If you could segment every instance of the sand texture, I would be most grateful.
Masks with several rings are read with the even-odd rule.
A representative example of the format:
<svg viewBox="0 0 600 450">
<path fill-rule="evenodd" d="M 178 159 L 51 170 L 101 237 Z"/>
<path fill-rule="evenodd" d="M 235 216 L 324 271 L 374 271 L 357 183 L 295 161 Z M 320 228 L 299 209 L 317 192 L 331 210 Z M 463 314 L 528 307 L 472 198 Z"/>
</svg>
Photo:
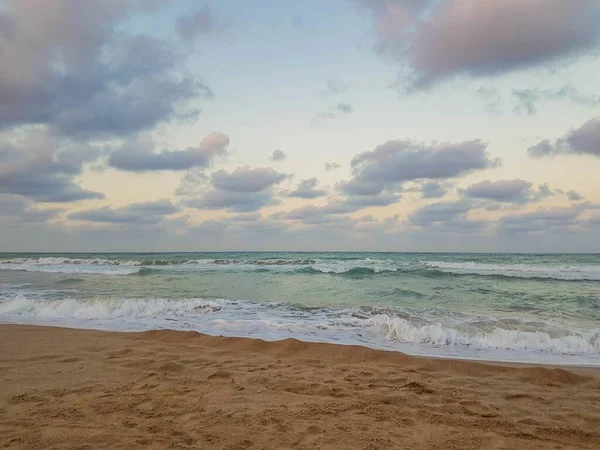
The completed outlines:
<svg viewBox="0 0 600 450">
<path fill-rule="evenodd" d="M 138 333 L 114 333 L 41 327 L 0 325 L 0 448 L 31 449 L 132 449 L 136 448 L 229 449 L 554 449 L 573 448 L 600 449 L 600 374 L 599 370 L 501 366 L 457 361 L 416 358 L 397 353 L 325 344 L 312 344 L 291 340 L 270 343 L 258 340 L 212 337 L 192 333 L 165 331 Z"/>
</svg>

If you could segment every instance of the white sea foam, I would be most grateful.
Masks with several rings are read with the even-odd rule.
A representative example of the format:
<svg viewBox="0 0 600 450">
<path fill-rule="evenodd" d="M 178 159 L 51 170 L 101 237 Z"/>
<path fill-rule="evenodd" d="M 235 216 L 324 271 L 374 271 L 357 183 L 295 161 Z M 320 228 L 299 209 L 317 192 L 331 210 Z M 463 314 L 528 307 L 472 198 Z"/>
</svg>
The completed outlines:
<svg viewBox="0 0 600 450">
<path fill-rule="evenodd" d="M 219 301 L 202 299 L 187 299 L 183 300 L 161 299 L 133 299 L 97 298 L 86 300 L 65 299 L 57 300 L 37 300 L 18 294 L 14 299 L 0 304 L 0 315 L 14 315 L 40 319 L 120 319 L 124 318 L 139 319 L 150 317 L 172 318 L 191 313 L 197 314 L 213 312 L 221 309 L 222 305 Z"/>
<path fill-rule="evenodd" d="M 327 260 L 317 261 L 309 266 L 313 269 L 325 273 L 335 273 L 337 274 L 346 273 L 356 269 L 366 269 L 371 270 L 376 273 L 389 272 L 394 272 L 398 271 L 398 266 L 391 260 L 382 260 L 366 258 L 362 260 Z"/>
<path fill-rule="evenodd" d="M 500 276 L 529 279 L 534 278 L 563 280 L 574 281 L 600 281 L 600 265 L 543 266 L 539 265 L 511 264 L 488 264 L 473 262 L 454 262 L 432 261 L 421 261 L 422 266 L 429 269 L 435 269 L 447 273 L 465 275 Z"/>
<path fill-rule="evenodd" d="M 375 327 L 381 329 L 387 339 L 418 344 L 428 344 L 438 346 L 467 346 L 482 349 L 496 349 L 526 351 L 547 352 L 561 354 L 591 354 L 600 352 L 600 329 L 585 333 L 562 330 L 553 333 L 546 331 L 524 331 L 517 329 L 505 329 L 496 327 L 491 331 L 472 329 L 466 331 L 451 327 L 446 327 L 439 323 L 421 324 L 412 324 L 403 318 L 378 315 L 370 319 Z"/>
<path fill-rule="evenodd" d="M 147 329 L 151 328 L 192 329 L 211 334 L 224 334 L 277 339 L 286 337 L 331 342 L 356 343 L 383 348 L 394 348 L 404 351 L 411 345 L 464 355 L 467 350 L 495 350 L 542 353 L 560 355 L 600 355 L 600 329 L 583 331 L 552 327 L 542 324 L 536 330 L 512 320 L 508 330 L 504 321 L 488 319 L 483 327 L 471 316 L 466 316 L 464 321 L 444 324 L 437 320 L 420 317 L 412 321 L 407 313 L 397 314 L 390 310 L 387 314 L 372 314 L 358 308 L 340 309 L 304 309 L 284 304 L 264 304 L 253 302 L 194 298 L 178 299 L 93 298 L 84 300 L 68 299 L 45 300 L 19 295 L 0 302 L 0 321 L 58 323 L 87 327 L 91 321 L 106 329 Z"/>
<path fill-rule="evenodd" d="M 98 260 L 92 260 L 60 261 L 67 258 L 41 258 L 36 260 L 13 261 L 0 263 L 0 270 L 8 270 L 32 272 L 75 274 L 121 275 L 128 275 L 137 273 L 141 270 L 141 266 L 133 264 L 116 264 L 101 262 Z"/>
<path fill-rule="evenodd" d="M 38 258 L 17 258 L 0 262 L 0 270 L 14 270 L 18 271 L 75 274 L 126 275 L 138 273 L 142 268 L 147 267 L 156 270 L 170 270 L 206 272 L 223 271 L 248 271 L 263 270 L 277 272 L 289 272 L 304 269 L 311 269 L 315 271 L 330 274 L 341 274 L 350 272 L 357 269 L 365 269 L 377 273 L 398 271 L 398 267 L 394 261 L 374 259 L 340 260 L 308 259 L 275 259 L 253 260 L 201 259 L 177 262 L 171 262 L 159 260 L 153 261 L 136 261 L 114 260 L 98 258 L 90 259 L 82 259 L 63 257 L 42 257 Z"/>
</svg>

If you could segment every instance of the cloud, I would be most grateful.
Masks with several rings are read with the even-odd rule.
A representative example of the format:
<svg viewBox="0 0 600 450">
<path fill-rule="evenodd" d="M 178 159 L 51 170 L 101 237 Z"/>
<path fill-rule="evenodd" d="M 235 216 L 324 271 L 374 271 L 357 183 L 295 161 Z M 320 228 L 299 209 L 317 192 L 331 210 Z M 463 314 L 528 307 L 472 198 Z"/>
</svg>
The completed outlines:
<svg viewBox="0 0 600 450">
<path fill-rule="evenodd" d="M 314 124 L 321 119 L 334 119 L 340 115 L 349 114 L 353 112 L 353 106 L 342 102 L 340 102 L 335 105 L 330 107 L 325 111 L 316 115 L 312 122 Z"/>
<path fill-rule="evenodd" d="M 338 78 L 330 78 L 327 82 L 327 87 L 326 92 L 329 94 L 337 94 L 342 93 L 347 91 L 349 87 L 349 85 L 342 80 Z"/>
<path fill-rule="evenodd" d="M 208 167 L 216 157 L 226 156 L 230 138 L 224 133 L 214 132 L 201 140 L 197 147 L 190 147 L 184 150 L 163 150 L 155 153 L 156 144 L 150 136 L 139 136 L 126 142 L 117 150 L 110 154 L 108 164 L 112 167 L 125 171 L 140 172 L 170 170 L 176 171 L 189 169 L 197 167 Z"/>
<path fill-rule="evenodd" d="M 14 195 L 0 195 L 0 222 L 5 223 L 23 224 L 38 223 L 44 223 L 54 218 L 65 210 L 56 208 L 50 209 L 41 209 L 36 207 L 32 201 L 23 197 Z"/>
<path fill-rule="evenodd" d="M 128 35 L 120 25 L 132 16 L 146 12 L 153 3 L 136 0 L 80 0 L 74 8 L 72 0 L 57 0 L 50 3 L 33 0 L 7 0 L 3 11 L 6 33 L 0 33 L 0 65 L 3 69 L 0 73 L 0 126 L 9 127 L 26 124 L 44 124 L 63 135 L 83 137 L 100 136 L 106 137 L 129 135 L 174 118 L 189 118 L 199 114 L 197 109 L 186 109 L 190 99 L 212 98 L 213 93 L 201 79 L 186 72 L 183 67 L 188 56 L 166 40 L 142 34 Z"/>
<path fill-rule="evenodd" d="M 253 193 L 262 191 L 272 186 L 281 183 L 290 176 L 279 172 L 271 168 L 251 168 L 247 167 L 239 167 L 230 173 L 224 170 L 220 170 L 212 174 L 211 179 L 211 184 L 216 188 L 225 191 L 241 193 Z"/>
<path fill-rule="evenodd" d="M 326 210 L 333 214 L 356 212 L 363 209 L 374 207 L 383 207 L 398 203 L 403 198 L 399 195 L 390 193 L 380 193 L 373 195 L 351 195 L 338 199 L 331 200 L 325 207 Z"/>
<path fill-rule="evenodd" d="M 32 130 L 13 136 L 0 138 L 0 193 L 22 195 L 40 202 L 69 202 L 86 199 L 103 198 L 103 194 L 84 189 L 75 183 L 74 178 L 81 173 L 84 164 L 94 161 L 104 153 L 103 149 L 86 144 L 75 144 L 63 138 L 52 135 L 43 130 Z"/>
<path fill-rule="evenodd" d="M 420 184 L 419 189 L 423 198 L 427 199 L 432 198 L 440 198 L 446 195 L 447 191 L 452 187 L 452 183 L 442 183 L 438 181 L 430 181 Z"/>
<path fill-rule="evenodd" d="M 107 206 L 101 208 L 91 209 L 79 212 L 69 214 L 68 219 L 77 220 L 92 222 L 96 222 L 116 224 L 133 224 L 144 225 L 160 223 L 164 216 L 172 215 L 180 210 L 168 200 L 158 200 L 158 201 L 143 203 L 136 203 L 120 208 L 114 208 Z"/>
<path fill-rule="evenodd" d="M 546 185 L 542 185 L 536 191 L 533 187 L 533 183 L 520 179 L 512 179 L 514 180 L 484 181 L 471 185 L 464 191 L 465 197 L 476 199 L 483 199 L 506 203 L 521 203 L 519 204 L 538 201 L 555 193 Z"/>
<path fill-rule="evenodd" d="M 279 150 L 275 150 L 272 154 L 270 158 L 271 161 L 274 162 L 279 162 L 284 161 L 287 157 L 285 153 L 283 151 Z"/>
<path fill-rule="evenodd" d="M 324 166 L 325 171 L 330 172 L 341 168 L 341 166 L 339 163 L 335 162 L 326 162 Z"/>
<path fill-rule="evenodd" d="M 308 199 L 313 199 L 319 197 L 325 196 L 327 193 L 327 191 L 323 189 L 316 189 L 319 180 L 315 177 L 309 179 L 303 180 L 297 185 L 296 189 L 288 194 L 289 197 L 294 197 Z"/>
<path fill-rule="evenodd" d="M 345 193 L 349 195 L 377 195 L 385 190 L 394 191 L 401 189 L 403 183 L 408 181 L 425 180 L 440 180 L 452 178 L 497 165 L 498 161 L 491 160 L 486 151 L 488 144 L 480 140 L 467 141 L 458 143 L 425 143 L 408 140 L 394 140 L 378 146 L 374 150 L 362 153 L 353 158 L 351 165 L 353 172 L 353 178 L 349 181 L 340 183 L 338 187 Z"/>
<path fill-rule="evenodd" d="M 307 225 L 319 225 L 343 222 L 347 221 L 348 217 L 344 216 L 334 215 L 328 212 L 326 208 L 310 205 L 305 206 L 288 212 L 281 212 L 272 214 L 269 218 L 276 220 L 297 221 Z"/>
<path fill-rule="evenodd" d="M 528 152 L 531 157 L 536 158 L 548 156 L 567 155 L 571 154 L 576 155 L 588 155 L 600 157 L 600 117 L 596 117 L 586 122 L 579 128 L 570 131 L 564 136 L 553 141 L 546 139 L 529 148 Z"/>
<path fill-rule="evenodd" d="M 501 109 L 502 100 L 500 95 L 497 89 L 491 87 L 481 86 L 475 93 L 481 97 L 485 102 L 485 108 L 487 112 L 497 114 L 501 112 L 502 108 Z"/>
<path fill-rule="evenodd" d="M 595 0 L 502 0 L 446 0 L 442 1 L 396 0 L 389 1 L 375 0 L 353 0 L 365 6 L 372 12 L 378 40 L 378 50 L 389 55 L 407 65 L 412 88 L 424 88 L 455 75 L 486 76 L 531 67 L 589 51 L 597 45 L 600 37 L 599 14 Z"/>
<path fill-rule="evenodd" d="M 198 198 L 189 198 L 182 203 L 187 206 L 199 209 L 223 209 L 228 211 L 241 213 L 258 211 L 265 206 L 276 204 L 274 200 L 274 193 L 272 189 L 256 192 L 230 192 L 214 189 L 203 194 Z"/>
<path fill-rule="evenodd" d="M 584 197 L 580 194 L 577 192 L 573 190 L 567 192 L 567 196 L 569 200 L 574 201 L 579 201 L 584 200 Z"/>
<path fill-rule="evenodd" d="M 458 200 L 460 201 L 448 202 L 440 202 L 426 205 L 418 209 L 409 215 L 409 221 L 411 224 L 423 227 L 429 227 L 438 224 L 447 222 L 458 219 L 466 219 L 466 215 L 473 207 L 473 203 L 466 200 Z"/>
<path fill-rule="evenodd" d="M 193 193 L 192 186 L 186 185 L 185 194 L 191 196 L 184 201 L 184 205 L 200 209 L 223 209 L 233 212 L 255 212 L 265 206 L 278 204 L 279 200 L 275 198 L 274 186 L 278 185 L 288 178 L 288 174 L 281 173 L 271 168 L 250 168 L 246 166 L 238 168 L 231 172 L 220 170 L 212 174 L 210 178 L 198 179 L 199 184 Z"/>
<path fill-rule="evenodd" d="M 209 33 L 215 29 L 216 25 L 215 26 L 213 15 L 208 5 L 206 4 L 196 12 L 192 14 L 186 14 L 179 17 L 176 22 L 176 30 L 179 35 L 185 39 L 190 40 L 201 34 L 205 34 Z"/>
<path fill-rule="evenodd" d="M 350 105 L 345 103 L 341 103 L 341 102 L 336 105 L 336 110 L 343 113 L 349 113 L 353 112 L 353 107 Z"/>
<path fill-rule="evenodd" d="M 349 226 L 357 223 L 356 219 L 351 219 L 347 215 L 367 208 L 388 206 L 396 203 L 401 200 L 401 196 L 390 194 L 382 194 L 370 196 L 352 196 L 330 199 L 325 206 L 308 205 L 286 212 L 278 212 L 271 215 L 271 219 L 277 220 L 298 221 L 304 224 L 309 225 L 338 224 L 343 223 Z"/>
<path fill-rule="evenodd" d="M 546 232 L 553 229 L 567 228 L 572 226 L 577 225 L 577 219 L 587 210 L 596 206 L 588 204 L 578 204 L 578 205 L 567 207 L 557 207 L 542 209 L 527 213 L 523 213 L 505 216 L 500 219 L 499 228 L 499 232 L 507 234 L 539 232 Z"/>
<path fill-rule="evenodd" d="M 557 90 L 547 89 L 543 90 L 539 89 L 513 89 L 513 95 L 517 100 L 517 104 L 514 108 L 514 112 L 525 113 L 531 115 L 537 113 L 537 104 L 542 101 L 557 100 L 565 99 L 577 104 L 587 106 L 596 106 L 600 105 L 600 96 L 584 94 L 572 86 L 566 86 Z"/>
</svg>

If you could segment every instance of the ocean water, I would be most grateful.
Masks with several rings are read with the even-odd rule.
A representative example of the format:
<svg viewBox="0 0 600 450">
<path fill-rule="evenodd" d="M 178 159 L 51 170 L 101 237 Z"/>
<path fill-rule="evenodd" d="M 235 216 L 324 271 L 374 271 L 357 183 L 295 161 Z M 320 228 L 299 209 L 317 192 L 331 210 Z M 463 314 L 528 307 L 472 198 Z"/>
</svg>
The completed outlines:
<svg viewBox="0 0 600 450">
<path fill-rule="evenodd" d="M 427 356 L 576 365 L 600 365 L 600 255 L 462 254 L 390 253 L 147 253 L 141 254 L 0 254 L 0 322 L 50 325 L 125 331 L 156 329 L 193 330 L 214 335 L 243 336 L 267 339 L 296 338 L 301 340 L 360 345 Z"/>
</svg>

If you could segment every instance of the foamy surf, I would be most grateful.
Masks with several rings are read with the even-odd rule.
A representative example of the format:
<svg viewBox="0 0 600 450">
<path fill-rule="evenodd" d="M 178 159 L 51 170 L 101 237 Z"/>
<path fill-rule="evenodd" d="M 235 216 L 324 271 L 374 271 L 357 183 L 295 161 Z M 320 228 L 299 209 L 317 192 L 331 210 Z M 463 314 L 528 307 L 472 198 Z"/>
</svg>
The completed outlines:
<svg viewBox="0 0 600 450">
<path fill-rule="evenodd" d="M 209 334 L 253 337 L 271 339 L 294 337 L 301 340 L 366 345 L 376 348 L 393 349 L 410 353 L 470 357 L 481 351 L 502 351 L 505 359 L 523 359 L 527 353 L 535 353 L 539 359 L 567 361 L 586 356 L 588 363 L 600 361 L 600 329 L 585 331 L 562 328 L 546 324 L 532 332 L 528 324 L 511 321 L 512 329 L 501 328 L 507 324 L 501 320 L 464 316 L 459 323 L 454 315 L 453 323 L 443 323 L 426 315 L 414 316 L 402 311 L 394 311 L 387 309 L 386 313 L 370 308 L 333 309 L 329 308 L 306 308 L 285 304 L 263 304 L 249 301 L 217 300 L 196 298 L 180 299 L 149 298 L 143 299 L 96 298 L 80 300 L 70 299 L 52 300 L 34 299 L 19 295 L 13 299 L 0 303 L 0 321 L 18 323 L 66 324 L 71 326 L 112 330 L 142 330 L 158 328 L 194 330 Z"/>
<path fill-rule="evenodd" d="M 278 339 L 290 337 L 310 341 L 356 344 L 420 355 L 569 364 L 600 364 L 599 332 L 600 314 L 600 255 L 516 255 L 361 253 L 244 253 L 30 254 L 0 254 L 0 321 L 128 331 L 162 328 L 181 330 L 194 330 L 208 334 Z"/>
<path fill-rule="evenodd" d="M 427 269 L 434 269 L 444 273 L 462 275 L 500 276 L 512 278 L 537 279 L 550 279 L 570 281 L 600 281 L 600 266 L 596 265 L 549 266 L 518 264 L 489 264 L 474 262 L 454 262 L 432 261 L 422 261 L 421 266 Z"/>
<path fill-rule="evenodd" d="M 295 259 L 232 260 L 226 259 L 198 259 L 179 261 L 157 260 L 115 260 L 98 258 L 82 259 L 63 257 L 41 257 L 39 258 L 16 258 L 0 262 L 0 270 L 53 273 L 104 275 L 130 275 L 139 273 L 144 269 L 192 272 L 255 271 L 290 272 L 309 269 L 315 272 L 327 274 L 344 274 L 359 270 L 369 271 L 376 274 L 387 272 L 395 272 L 400 269 L 394 261 L 367 258 L 351 260 Z"/>
<path fill-rule="evenodd" d="M 101 275 L 132 275 L 140 272 L 142 268 L 140 265 L 132 264 L 117 264 L 101 262 L 88 262 L 81 260 L 76 262 L 70 261 L 64 261 L 60 262 L 56 261 L 51 262 L 36 260 L 28 260 L 21 262 L 4 262 L 0 263 L 0 270 L 22 271 L 26 272 L 49 273 Z"/>
</svg>

